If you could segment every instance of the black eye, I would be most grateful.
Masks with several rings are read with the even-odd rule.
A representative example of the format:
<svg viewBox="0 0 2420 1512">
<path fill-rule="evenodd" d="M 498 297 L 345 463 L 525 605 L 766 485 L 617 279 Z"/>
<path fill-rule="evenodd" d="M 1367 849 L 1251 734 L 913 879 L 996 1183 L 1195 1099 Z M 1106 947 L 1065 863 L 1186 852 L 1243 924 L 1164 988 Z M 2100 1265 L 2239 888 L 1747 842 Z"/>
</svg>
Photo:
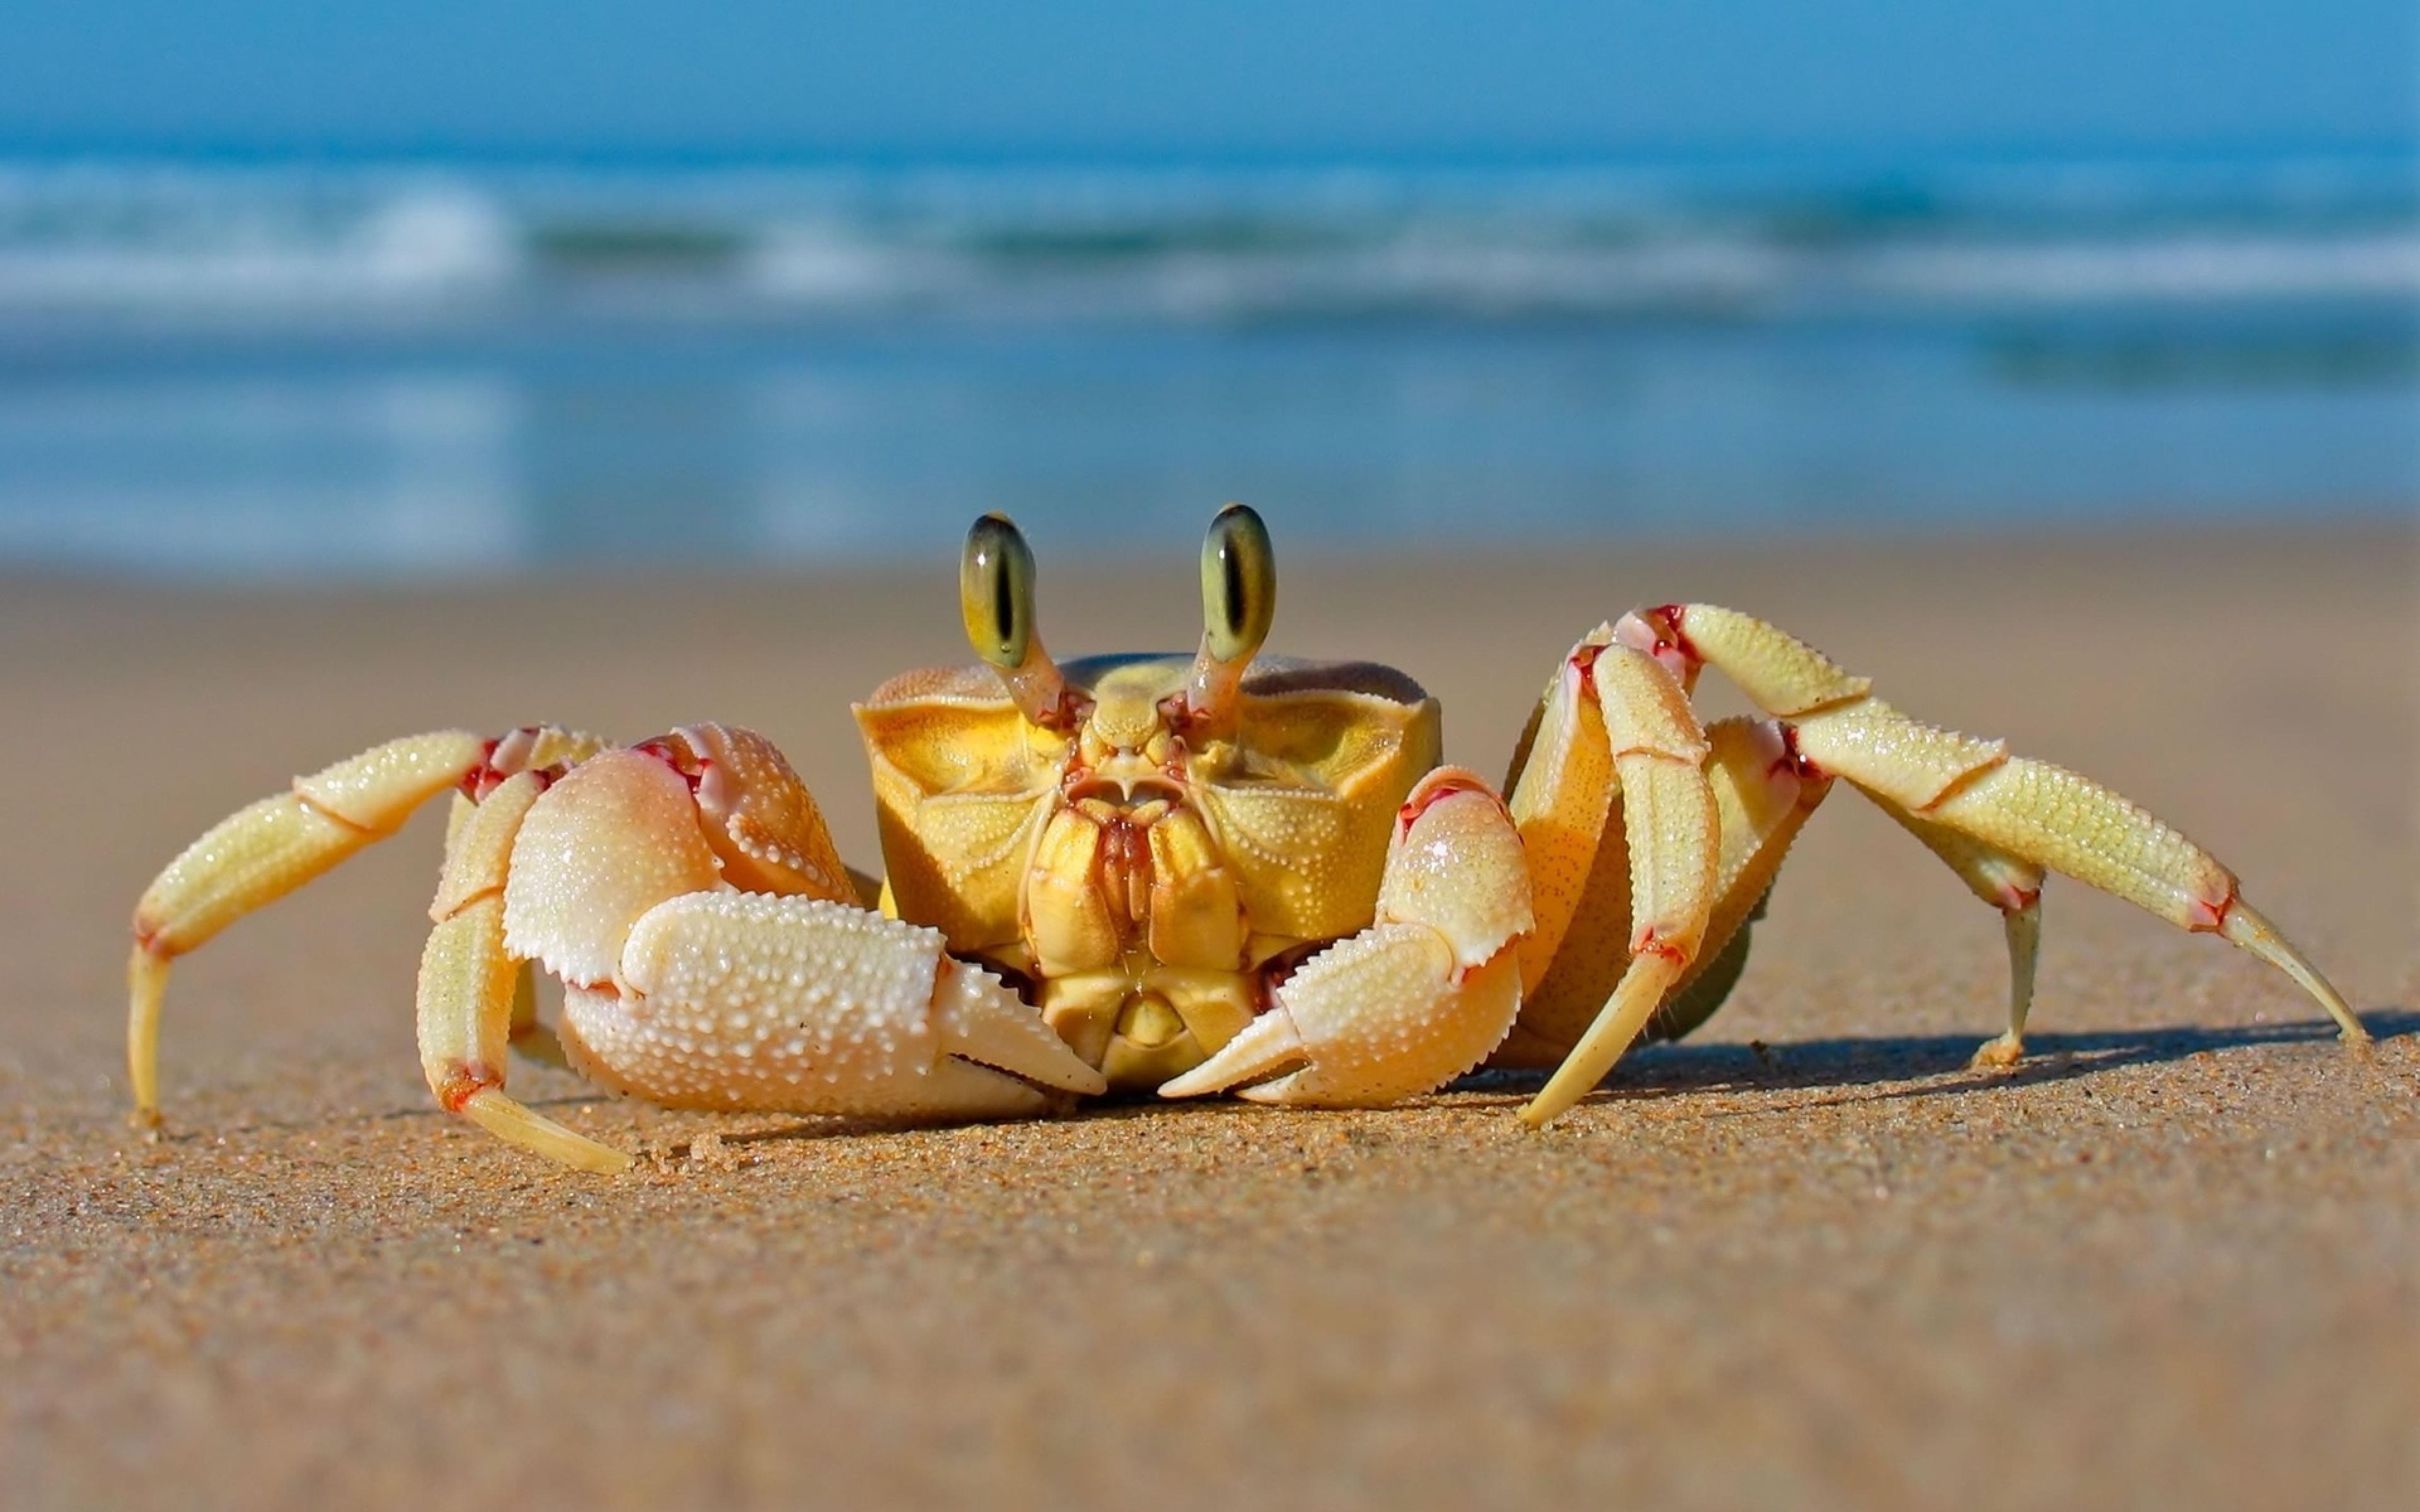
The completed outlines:
<svg viewBox="0 0 2420 1512">
<path fill-rule="evenodd" d="M 1274 616 L 1276 583 L 1273 548 L 1264 522 L 1253 509 L 1239 503 L 1231 503 L 1215 518 L 1202 546 L 1202 571 L 1206 648 L 1220 662 L 1247 661 L 1265 640 Z"/>
<path fill-rule="evenodd" d="M 1034 563 L 1030 548 L 1015 525 L 1001 514 L 986 514 L 976 521 L 967 535 L 961 565 L 961 611 L 968 638 L 974 650 L 985 662 L 1004 670 L 1015 670 L 1026 660 L 1034 624 Z"/>
</svg>

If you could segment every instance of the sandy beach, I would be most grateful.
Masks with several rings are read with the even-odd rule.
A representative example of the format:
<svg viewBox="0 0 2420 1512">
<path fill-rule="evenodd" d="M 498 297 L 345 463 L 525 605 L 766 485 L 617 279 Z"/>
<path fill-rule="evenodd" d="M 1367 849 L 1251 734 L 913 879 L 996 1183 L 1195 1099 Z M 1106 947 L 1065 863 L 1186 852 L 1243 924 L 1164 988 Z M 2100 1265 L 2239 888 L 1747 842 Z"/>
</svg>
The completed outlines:
<svg viewBox="0 0 2420 1512">
<path fill-rule="evenodd" d="M 1396 661 L 1446 702 L 1449 757 L 1496 773 L 1559 651 L 1634 603 L 1699 597 L 1758 611 L 1822 646 L 1909 711 L 2081 769 L 2133 796 L 2211 848 L 2372 1022 L 2376 1054 L 2352 1056 L 2277 972 L 2069 884 L 2051 892 L 2033 1057 L 2012 1074 L 1969 1073 L 1966 1055 L 2000 1025 L 2005 972 L 1997 922 L 1904 835 L 1845 791 L 1825 805 L 1783 878 L 1740 992 L 1696 1041 L 1640 1053 L 1559 1125 L 1531 1135 L 1512 1116 L 1535 1081 L 1488 1080 L 1397 1110 L 1345 1115 L 1131 1105 L 1031 1125 L 905 1130 L 670 1112 L 597 1098 L 566 1073 L 518 1069 L 513 1088 L 561 1119 L 656 1158 L 618 1181 L 559 1173 L 431 1106 L 412 1053 L 411 984 L 442 823 L 435 815 L 179 964 L 169 1000 L 161 1142 L 126 1129 L 120 973 L 132 899 L 186 840 L 288 776 L 405 731 L 553 719 L 635 738 L 701 717 L 756 725 L 792 753 L 853 861 L 876 861 L 849 699 L 908 666 L 961 659 L 951 541 L 925 569 L 842 579 L 551 579 L 522 587 L 236 594 L 18 579 L 0 585 L 0 682 L 19 758 L 0 805 L 0 1452 L 10 1506 L 1063 1504 L 2030 1506 L 2407 1506 L 2420 1477 L 2420 850 L 2410 775 L 2420 736 L 2414 537 L 2387 530 L 1742 549 L 1621 546 L 1466 561 L 1287 556 L 1274 650 Z M 1192 542 L 1131 571 L 1084 572 L 1042 540 L 1043 628 L 1061 654 L 1194 640 Z"/>
</svg>

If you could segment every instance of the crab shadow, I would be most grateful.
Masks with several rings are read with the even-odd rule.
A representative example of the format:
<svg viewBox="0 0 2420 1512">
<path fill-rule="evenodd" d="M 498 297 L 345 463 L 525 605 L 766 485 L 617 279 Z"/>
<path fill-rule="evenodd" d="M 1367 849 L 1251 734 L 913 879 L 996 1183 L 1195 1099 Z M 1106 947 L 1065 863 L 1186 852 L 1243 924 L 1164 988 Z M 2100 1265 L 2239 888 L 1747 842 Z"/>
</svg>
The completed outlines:
<svg viewBox="0 0 2420 1512">
<path fill-rule="evenodd" d="M 2176 1026 L 2128 1030 L 2027 1033 L 2025 1057 L 2010 1068 L 1977 1068 L 1970 1061 L 1985 1037 L 1975 1035 L 1840 1037 L 1772 1044 L 1762 1042 L 1668 1043 L 1643 1047 L 1625 1057 L 1612 1079 L 1590 1094 L 1595 1100 L 1621 1100 L 1704 1091 L 1808 1091 L 1839 1093 L 1825 1103 L 1916 1099 L 2059 1083 L 2129 1067 L 2181 1061 L 2202 1054 L 2273 1045 L 2324 1042 L 2335 1039 L 2335 1024 L 2325 1020 L 2223 1027 Z M 1545 1085 L 1547 1072 L 1480 1072 L 1455 1085 L 1459 1090 L 1498 1094 L 1508 1101 L 1524 1101 Z M 2362 1015 L 2379 1045 L 2420 1035 L 2420 1011 L 2382 1008 Z"/>
<path fill-rule="evenodd" d="M 1787 1042 L 1681 1042 L 1644 1046 L 1626 1056 L 1609 1082 L 1591 1092 L 1589 1102 L 1617 1102 L 1694 1092 L 1830 1092 L 1808 1106 L 1936 1097 L 2060 1083 L 2128 1067 L 2180 1061 L 2205 1053 L 2330 1041 L 2336 1031 L 2326 1020 L 2267 1025 L 2028 1033 L 2025 1057 L 2012 1068 L 1978 1070 L 1969 1061 L 1984 1037 L 1972 1034 L 1828 1038 Z M 748 1129 L 669 1128 L 645 1140 L 646 1155 L 686 1161 L 705 1135 L 723 1149 L 968 1126 L 949 1119 L 808 1116 Z M 1068 1115 L 1089 1120 L 1124 1120 L 1163 1117 L 1254 1116 L 1261 1110 L 1229 1098 L 1179 1104 L 1145 1097 L 1087 1104 Z M 1447 1089 L 1512 1106 L 1526 1101 L 1545 1084 L 1546 1072 L 1477 1072 Z M 2379 1046 L 2420 1036 L 2420 1011 L 2391 1007 L 2363 1013 Z M 424 1103 L 359 1115 L 358 1121 L 444 1119 L 442 1109 Z M 615 1100 L 591 1091 L 529 1099 L 533 1109 L 578 1108 Z M 218 1135 L 320 1127 L 297 1121 L 265 1119 L 209 1133 Z M 200 1131 L 167 1135 L 171 1144 L 197 1140 Z"/>
<path fill-rule="evenodd" d="M 1591 1100 L 1620 1101 L 1704 1091 L 1832 1093 L 1810 1106 L 1901 1100 L 2059 1083 L 2127 1067 L 2179 1061 L 2207 1053 L 2288 1044 L 2323 1043 L 2335 1038 L 2332 1022 L 2318 1020 L 2276 1025 L 2028 1034 L 2026 1057 L 2013 1068 L 1977 1070 L 1969 1062 L 1984 1037 L 1973 1035 L 1838 1037 L 1772 1045 L 1755 1041 L 1660 1044 L 1642 1048 L 1624 1059 L 1613 1080 L 1591 1094 Z M 823 1118 L 720 1135 L 723 1145 L 783 1142 L 950 1125 L 912 1120 Z M 1087 1104 L 1075 1115 L 1088 1120 L 1131 1120 L 1169 1117 L 1261 1116 L 1263 1110 L 1229 1098 L 1180 1104 L 1143 1097 Z M 1525 1102 L 1545 1084 L 1545 1072 L 1483 1072 L 1463 1078 L 1448 1089 L 1512 1105 Z M 2381 1009 L 2363 1017 L 2380 1045 L 2420 1036 L 2420 1010 Z"/>
</svg>

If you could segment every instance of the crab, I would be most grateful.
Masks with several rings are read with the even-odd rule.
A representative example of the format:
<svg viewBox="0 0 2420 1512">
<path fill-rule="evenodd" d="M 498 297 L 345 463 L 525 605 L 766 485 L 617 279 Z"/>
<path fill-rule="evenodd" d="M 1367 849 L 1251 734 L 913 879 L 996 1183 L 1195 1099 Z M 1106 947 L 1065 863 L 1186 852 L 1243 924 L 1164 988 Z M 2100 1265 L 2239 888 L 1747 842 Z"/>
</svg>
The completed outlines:
<svg viewBox="0 0 2420 1512">
<path fill-rule="evenodd" d="M 1707 1019 L 1734 984 L 1784 854 L 1824 795 L 1845 782 L 1911 832 L 2003 919 L 2011 978 L 2007 1029 L 1975 1054 L 1984 1068 L 2018 1061 L 2032 997 L 2045 872 L 2059 872 L 2195 932 L 2216 933 L 2290 975 L 2357 1044 L 2366 1029 L 2319 971 L 2242 897 L 2235 875 L 2173 828 L 2086 778 L 1905 717 L 1814 649 L 1749 615 L 1698 603 L 1638 609 L 1583 637 L 1558 664 L 1498 789 L 1441 759 L 1438 705 L 1390 667 L 1260 656 L 1275 611 L 1275 556 L 1260 516 L 1231 504 L 1213 520 L 1201 557 L 1205 628 L 1198 653 L 1052 660 L 1036 630 L 1034 559 L 1005 517 L 978 519 L 961 557 L 961 613 L 979 665 L 905 673 L 853 708 L 871 764 L 886 876 L 879 883 L 844 865 L 809 792 L 769 740 L 742 728 L 697 723 L 625 748 L 560 727 L 408 735 L 336 764 L 222 821 L 167 866 L 139 901 L 130 968 L 129 1066 L 138 1122 L 158 1125 L 157 1041 L 170 961 L 398 827 L 427 799 L 456 794 L 416 995 L 419 1054 L 436 1102 L 514 1146 L 590 1172 L 621 1172 L 633 1157 L 535 1112 L 506 1093 L 508 1051 L 570 1066 L 607 1088 L 675 1107 L 983 1120 L 1041 1115 L 1090 1095 L 1236 1096 L 1282 1105 L 1379 1106 L 1428 1093 L 1483 1065 L 1552 1072 L 1518 1117 L 1536 1128 L 1573 1107 L 1641 1038 L 1679 1038 Z M 1723 671 L 1764 716 L 1700 723 L 1691 694 L 1704 667 Z M 557 1026 L 540 1024 L 532 977 L 540 968 L 563 986 Z"/>
</svg>

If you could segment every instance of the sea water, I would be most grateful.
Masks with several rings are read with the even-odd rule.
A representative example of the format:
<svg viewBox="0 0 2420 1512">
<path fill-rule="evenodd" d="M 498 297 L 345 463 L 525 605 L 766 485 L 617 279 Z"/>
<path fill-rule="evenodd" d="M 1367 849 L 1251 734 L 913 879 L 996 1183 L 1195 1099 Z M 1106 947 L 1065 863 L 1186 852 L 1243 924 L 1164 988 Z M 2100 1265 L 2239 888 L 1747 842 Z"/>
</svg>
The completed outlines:
<svg viewBox="0 0 2420 1512">
<path fill-rule="evenodd" d="M 0 163 L 0 567 L 229 579 L 448 576 L 587 564 L 625 568 L 930 560 L 981 510 L 1008 510 L 1052 553 L 1166 551 L 1231 498 L 1260 505 L 1286 541 L 1344 548 L 1854 531 L 1925 532 L 2405 516 L 2420 501 L 2420 209 L 2410 157 L 2384 151 L 2118 161 L 1215 163 L 782 163 L 27 160 Z"/>
</svg>

